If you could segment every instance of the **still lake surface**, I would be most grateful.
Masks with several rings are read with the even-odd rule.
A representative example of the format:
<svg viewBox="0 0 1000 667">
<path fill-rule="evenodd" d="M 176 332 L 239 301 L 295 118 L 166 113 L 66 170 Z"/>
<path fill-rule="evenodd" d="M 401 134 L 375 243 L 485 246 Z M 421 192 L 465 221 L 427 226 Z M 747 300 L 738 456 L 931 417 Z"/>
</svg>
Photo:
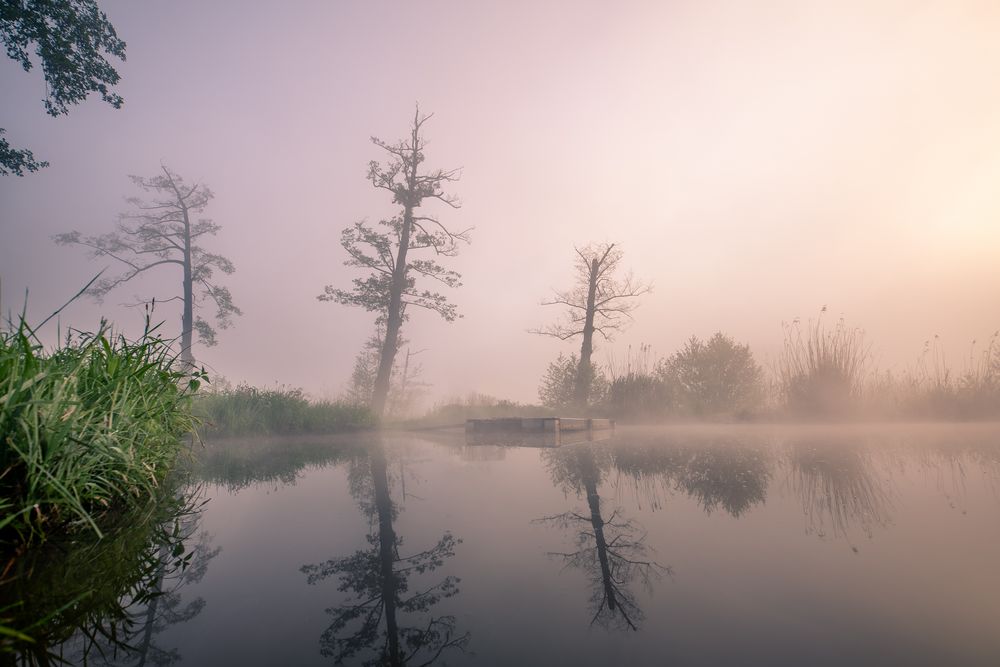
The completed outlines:
<svg viewBox="0 0 1000 667">
<path fill-rule="evenodd" d="M 550 447 L 545 442 L 468 444 L 464 433 L 391 433 L 321 439 L 239 440 L 208 443 L 195 472 L 200 482 L 190 491 L 208 502 L 185 522 L 186 569 L 171 580 L 157 612 L 140 605 L 128 644 L 143 651 L 88 649 L 89 663 L 219 665 L 420 664 L 455 665 L 704 665 L 727 664 L 806 665 L 1000 665 L 1000 426 L 921 426 L 620 428 L 602 440 Z M 61 648 L 75 662 L 89 642 L 79 635 Z"/>
</svg>

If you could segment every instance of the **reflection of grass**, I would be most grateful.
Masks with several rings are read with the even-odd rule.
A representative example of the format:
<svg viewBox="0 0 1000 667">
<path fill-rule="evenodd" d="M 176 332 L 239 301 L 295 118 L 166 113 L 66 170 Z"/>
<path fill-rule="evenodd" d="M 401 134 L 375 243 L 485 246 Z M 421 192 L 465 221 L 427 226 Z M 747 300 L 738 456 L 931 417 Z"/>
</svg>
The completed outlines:
<svg viewBox="0 0 1000 667">
<path fill-rule="evenodd" d="M 290 435 L 314 433 L 327 433 L 367 427 L 373 425 L 373 417 L 366 408 L 339 402 L 314 402 L 307 399 L 302 390 L 284 387 L 272 389 L 262 389 L 242 384 L 234 388 L 200 395 L 196 402 L 196 411 L 205 422 L 202 432 L 206 434 L 235 436 L 242 435 Z"/>
<path fill-rule="evenodd" d="M 306 467 L 332 465 L 343 461 L 358 453 L 361 446 L 345 442 L 315 441 L 304 440 L 272 441 L 257 439 L 234 439 L 221 441 L 210 441 L 197 455 L 193 463 L 193 472 L 200 479 L 209 483 L 222 485 L 233 491 L 238 490 L 257 484 L 294 484 L 302 470 Z"/>
<path fill-rule="evenodd" d="M 873 527 L 887 524 L 891 497 L 890 491 L 870 459 L 871 453 L 846 441 L 834 441 L 819 443 L 802 442 L 793 443 L 790 459 L 790 486 L 800 498 L 810 531 L 823 537 L 828 526 L 835 536 L 847 536 L 850 525 L 858 525 L 869 537 Z"/>
<path fill-rule="evenodd" d="M 135 343 L 102 328 L 95 334 L 73 332 L 59 348 L 45 352 L 23 320 L 16 330 L 0 333 L 0 455 L 0 524 L 0 541 L 21 542 L 33 541 L 68 523 L 88 526 L 99 535 L 99 517 L 111 509 L 148 500 L 157 489 L 182 447 L 179 437 L 194 426 L 189 407 L 189 392 L 197 388 L 198 381 L 175 369 L 169 345 L 149 331 Z"/>
<path fill-rule="evenodd" d="M 6 562 L 0 583 L 0 623 L 7 625 L 7 632 L 0 632 L 0 653 L 20 652 L 24 664 L 50 664 L 55 656 L 51 652 L 75 635 L 80 638 L 77 648 L 85 652 L 93 650 L 98 641 L 124 647 L 136 633 L 135 627 L 148 604 L 163 592 L 163 581 L 191 566 L 194 552 L 187 543 L 199 504 L 195 494 L 182 495 L 165 487 L 159 500 L 123 513 L 106 529 L 103 539 L 89 533 L 59 536 Z"/>
</svg>

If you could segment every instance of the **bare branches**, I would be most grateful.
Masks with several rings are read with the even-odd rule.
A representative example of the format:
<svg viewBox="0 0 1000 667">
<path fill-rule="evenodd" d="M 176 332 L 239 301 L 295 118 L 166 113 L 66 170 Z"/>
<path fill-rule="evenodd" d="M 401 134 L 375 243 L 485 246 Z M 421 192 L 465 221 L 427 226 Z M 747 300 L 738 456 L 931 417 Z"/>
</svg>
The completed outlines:
<svg viewBox="0 0 1000 667">
<path fill-rule="evenodd" d="M 617 277 L 623 255 L 622 250 L 614 244 L 601 244 L 582 248 L 575 247 L 575 285 L 567 290 L 555 291 L 550 299 L 542 301 L 541 305 L 559 305 L 568 309 L 561 321 L 542 328 L 534 329 L 529 332 L 565 340 L 580 335 L 586 335 L 590 323 L 589 330 L 602 335 L 605 340 L 611 340 L 616 332 L 624 328 L 638 305 L 637 298 L 649 293 L 652 289 L 651 283 L 636 279 L 631 272 Z"/>
</svg>

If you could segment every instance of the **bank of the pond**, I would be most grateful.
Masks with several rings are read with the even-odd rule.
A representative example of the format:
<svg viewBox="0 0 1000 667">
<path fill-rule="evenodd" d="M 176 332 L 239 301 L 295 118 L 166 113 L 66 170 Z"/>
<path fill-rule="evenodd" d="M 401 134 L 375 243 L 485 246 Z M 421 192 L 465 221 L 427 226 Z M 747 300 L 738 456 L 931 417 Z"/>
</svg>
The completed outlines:
<svg viewBox="0 0 1000 667">
<path fill-rule="evenodd" d="M 24 323 L 17 329 L 0 333 L 0 545 L 5 551 L 43 540 L 50 533 L 81 527 L 100 536 L 102 516 L 145 503 L 154 498 L 185 444 L 182 437 L 196 425 L 191 410 L 191 397 L 200 381 L 179 370 L 168 343 L 149 333 L 134 342 L 103 329 L 95 334 L 74 332 L 57 349 L 45 350 Z"/>
<path fill-rule="evenodd" d="M 195 412 L 202 423 L 199 432 L 209 437 L 241 436 L 326 434 L 372 428 L 376 422 L 369 408 L 344 402 L 310 401 L 301 389 L 283 387 L 271 388 L 258 388 L 243 383 L 235 387 L 202 393 L 195 399 Z"/>
</svg>

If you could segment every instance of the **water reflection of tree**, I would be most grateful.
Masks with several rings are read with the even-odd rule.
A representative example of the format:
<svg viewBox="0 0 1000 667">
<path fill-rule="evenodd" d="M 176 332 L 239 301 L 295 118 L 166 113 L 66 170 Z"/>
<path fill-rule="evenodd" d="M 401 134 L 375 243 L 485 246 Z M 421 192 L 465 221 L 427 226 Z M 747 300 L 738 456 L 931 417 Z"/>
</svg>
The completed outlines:
<svg viewBox="0 0 1000 667">
<path fill-rule="evenodd" d="M 860 441 L 841 438 L 795 440 L 789 443 L 789 487 L 800 498 L 807 523 L 807 531 L 824 538 L 831 531 L 835 537 L 848 537 L 851 525 L 858 526 L 870 538 L 874 528 L 887 525 L 892 504 L 892 490 L 888 478 L 880 475 L 880 467 L 873 460 L 873 452 Z"/>
<path fill-rule="evenodd" d="M 614 509 L 606 519 L 598 488 L 611 463 L 609 452 L 605 447 L 590 445 L 573 445 L 543 452 L 543 457 L 555 484 L 568 492 L 585 495 L 588 511 L 571 511 L 537 520 L 575 531 L 575 550 L 551 554 L 563 560 L 566 567 L 578 568 L 586 574 L 592 589 L 589 605 L 593 613 L 592 622 L 636 631 L 644 616 L 630 585 L 637 582 L 651 592 L 653 580 L 670 570 L 646 556 L 651 549 L 645 544 L 646 533 L 638 523 L 625 517 L 619 509 Z"/>
<path fill-rule="evenodd" d="M 14 622 L 23 627 L 41 618 L 46 621 L 27 630 L 35 642 L 0 648 L 15 652 L 17 664 L 32 665 L 100 663 L 118 665 L 165 665 L 182 659 L 178 651 L 160 647 L 154 637 L 169 626 L 190 620 L 200 613 L 206 604 L 201 597 L 184 603 L 181 587 L 199 581 L 220 549 L 211 547 L 209 536 L 197 529 L 203 502 L 197 490 L 189 489 L 179 494 L 166 490 L 164 500 L 124 513 L 115 529 L 107 528 L 104 538 L 85 543 L 71 539 L 67 545 L 56 540 L 35 553 L 24 556 L 9 569 L 0 583 L 0 607 L 17 612 Z"/>
<path fill-rule="evenodd" d="M 459 541 L 447 531 L 430 549 L 403 556 L 403 539 L 395 533 L 394 523 L 399 511 L 390 494 L 392 482 L 384 447 L 376 441 L 366 457 L 353 464 L 350 474 L 350 490 L 372 525 L 366 540 L 370 546 L 348 556 L 301 567 L 311 585 L 335 575 L 339 580 L 338 590 L 348 595 L 344 603 L 327 610 L 334 618 L 321 637 L 321 652 L 339 663 L 360 661 L 365 665 L 430 665 L 449 649 L 466 649 L 470 634 L 457 631 L 455 616 L 430 614 L 437 603 L 458 593 L 459 577 L 447 576 L 433 583 L 421 582 L 421 576 L 433 572 L 452 556 Z"/>
</svg>

